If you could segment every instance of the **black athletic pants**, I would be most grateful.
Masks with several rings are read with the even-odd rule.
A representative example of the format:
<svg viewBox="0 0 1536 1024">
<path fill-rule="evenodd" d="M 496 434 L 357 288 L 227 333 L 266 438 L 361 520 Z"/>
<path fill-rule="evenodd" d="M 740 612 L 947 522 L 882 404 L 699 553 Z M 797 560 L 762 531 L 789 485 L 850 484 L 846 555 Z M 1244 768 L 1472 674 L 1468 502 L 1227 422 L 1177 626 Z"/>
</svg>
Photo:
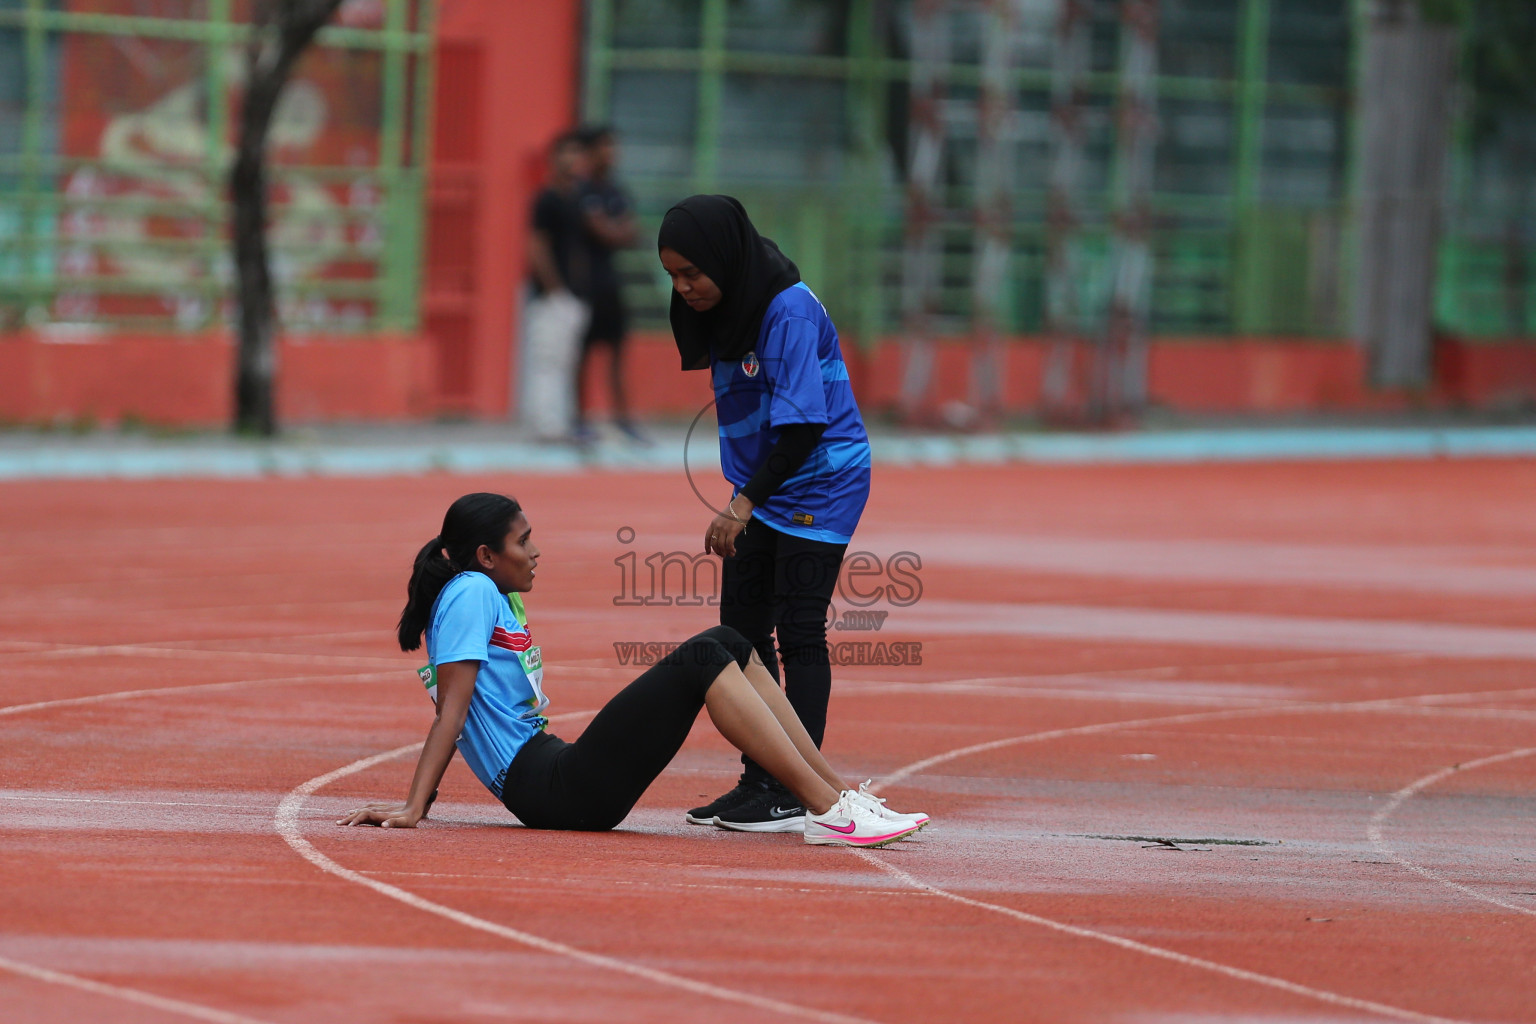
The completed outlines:
<svg viewBox="0 0 1536 1024">
<path fill-rule="evenodd" d="M 847 545 L 810 540 L 785 534 L 754 518 L 736 539 L 736 554 L 723 561 L 720 610 L 720 622 L 738 632 L 751 643 L 774 678 L 780 680 L 779 663 L 782 659 L 785 695 L 818 749 L 823 741 L 831 684 L 831 670 L 826 631 L 826 617 Z M 771 778 L 765 770 L 743 754 L 744 777 L 751 781 Z M 773 643 L 777 633 L 778 658 Z"/>
<path fill-rule="evenodd" d="M 718 625 L 693 637 L 614 696 L 592 720 L 577 740 L 569 743 L 547 732 L 534 735 L 513 758 L 503 785 L 503 804 L 525 825 L 538 829 L 605 830 L 617 826 L 680 749 L 701 709 L 710 686 L 731 661 L 745 669 L 753 648 L 733 629 Z"/>
</svg>

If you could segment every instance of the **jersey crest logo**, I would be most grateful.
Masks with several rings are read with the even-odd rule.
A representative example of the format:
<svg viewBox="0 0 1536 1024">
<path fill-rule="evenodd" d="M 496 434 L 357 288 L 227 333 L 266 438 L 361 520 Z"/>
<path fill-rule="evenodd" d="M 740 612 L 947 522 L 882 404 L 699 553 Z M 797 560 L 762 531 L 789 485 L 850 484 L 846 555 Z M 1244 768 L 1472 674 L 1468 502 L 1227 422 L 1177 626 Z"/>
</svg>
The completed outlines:
<svg viewBox="0 0 1536 1024">
<path fill-rule="evenodd" d="M 750 352 L 741 360 L 741 368 L 748 378 L 755 378 L 760 370 L 760 364 L 755 352 Z"/>
</svg>

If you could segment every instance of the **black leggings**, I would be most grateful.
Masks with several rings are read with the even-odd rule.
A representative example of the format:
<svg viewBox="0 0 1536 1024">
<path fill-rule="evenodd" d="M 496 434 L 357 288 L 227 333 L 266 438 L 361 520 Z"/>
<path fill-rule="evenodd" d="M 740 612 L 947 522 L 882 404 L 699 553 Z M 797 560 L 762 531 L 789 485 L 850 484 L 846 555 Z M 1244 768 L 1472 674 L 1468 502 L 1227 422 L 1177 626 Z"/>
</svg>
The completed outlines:
<svg viewBox="0 0 1536 1024">
<path fill-rule="evenodd" d="M 608 830 L 618 825 L 681 747 L 705 702 L 706 691 L 731 661 L 745 670 L 753 648 L 736 630 L 719 625 L 694 636 L 619 692 L 599 711 L 576 741 L 569 743 L 547 732 L 534 735 L 513 758 L 504 782 L 503 801 L 508 810 L 530 828 L 570 830 Z"/>
<path fill-rule="evenodd" d="M 736 554 L 723 562 L 719 620 L 749 640 L 776 681 L 780 676 L 774 645 L 775 631 L 784 668 L 783 680 L 786 697 L 818 749 L 823 740 L 831 686 L 831 671 L 825 620 L 847 545 L 810 540 L 778 531 L 759 520 L 752 520 L 736 540 Z M 743 753 L 744 778 L 765 782 L 770 775 Z"/>
</svg>

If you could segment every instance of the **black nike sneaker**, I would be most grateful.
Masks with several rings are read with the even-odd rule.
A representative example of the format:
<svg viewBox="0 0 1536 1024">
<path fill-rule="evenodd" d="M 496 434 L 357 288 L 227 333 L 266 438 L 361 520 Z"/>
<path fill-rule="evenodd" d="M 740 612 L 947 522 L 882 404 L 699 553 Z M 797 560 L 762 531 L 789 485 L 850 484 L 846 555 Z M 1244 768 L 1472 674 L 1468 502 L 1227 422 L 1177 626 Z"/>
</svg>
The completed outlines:
<svg viewBox="0 0 1536 1024">
<path fill-rule="evenodd" d="M 723 829 L 752 832 L 804 832 L 806 808 L 777 781 L 773 780 L 759 786 L 757 792 L 749 799 L 716 814 L 713 820 L 715 825 Z"/>
<path fill-rule="evenodd" d="M 763 783 L 753 780 L 749 781 L 744 773 L 732 790 L 705 805 L 689 810 L 685 816 L 688 823 L 698 825 L 713 826 L 717 815 L 755 798 L 762 792 Z"/>
</svg>

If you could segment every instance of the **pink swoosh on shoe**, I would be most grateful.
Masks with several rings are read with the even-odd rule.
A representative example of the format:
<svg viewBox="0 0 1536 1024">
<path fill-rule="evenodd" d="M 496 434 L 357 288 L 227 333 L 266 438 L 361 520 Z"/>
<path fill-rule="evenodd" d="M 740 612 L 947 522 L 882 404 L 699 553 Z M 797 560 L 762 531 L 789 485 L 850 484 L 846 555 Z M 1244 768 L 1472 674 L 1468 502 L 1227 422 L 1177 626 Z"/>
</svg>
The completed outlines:
<svg viewBox="0 0 1536 1024">
<path fill-rule="evenodd" d="M 858 825 L 854 822 L 850 822 L 845 826 L 838 826 L 823 822 L 817 822 L 817 824 L 830 830 L 844 834 L 852 834 L 856 829 Z"/>
</svg>

